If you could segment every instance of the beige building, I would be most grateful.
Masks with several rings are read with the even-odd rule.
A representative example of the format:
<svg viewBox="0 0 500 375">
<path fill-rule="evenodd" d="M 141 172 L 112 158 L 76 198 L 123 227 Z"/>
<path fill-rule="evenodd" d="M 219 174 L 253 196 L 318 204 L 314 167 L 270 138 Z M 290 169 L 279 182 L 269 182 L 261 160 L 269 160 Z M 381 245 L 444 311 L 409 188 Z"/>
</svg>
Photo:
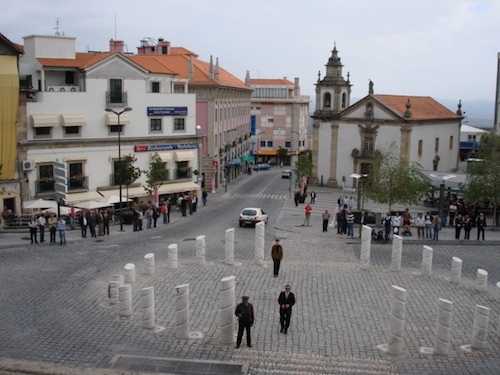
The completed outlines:
<svg viewBox="0 0 500 375">
<path fill-rule="evenodd" d="M 369 82 L 368 95 L 353 105 L 350 105 L 350 88 L 349 75 L 346 81 L 342 75 L 342 65 L 335 46 L 327 64 L 326 75 L 322 80 L 319 76 L 316 86 L 316 109 L 313 116 L 313 175 L 309 183 L 334 186 L 356 187 L 357 179 L 349 177 L 354 174 L 362 175 L 369 173 L 374 151 L 378 148 L 386 148 L 393 144 L 399 149 L 400 157 L 411 162 L 418 162 L 424 170 L 444 172 L 455 172 L 458 167 L 460 144 L 460 128 L 463 116 L 459 104 L 456 114 L 430 97 L 374 94 L 373 82 Z"/>
<path fill-rule="evenodd" d="M 297 160 L 293 157 L 310 148 L 308 133 L 309 105 L 311 101 L 309 96 L 300 95 L 300 89 L 299 78 L 295 78 L 294 83 L 285 78 L 281 79 L 251 79 L 248 71 L 244 82 L 254 89 L 251 100 L 251 152 L 254 156 L 255 162 L 283 163 L 285 165 L 292 165 Z M 279 148 L 288 150 L 287 155 L 283 160 L 278 160 L 278 152 Z"/>
</svg>

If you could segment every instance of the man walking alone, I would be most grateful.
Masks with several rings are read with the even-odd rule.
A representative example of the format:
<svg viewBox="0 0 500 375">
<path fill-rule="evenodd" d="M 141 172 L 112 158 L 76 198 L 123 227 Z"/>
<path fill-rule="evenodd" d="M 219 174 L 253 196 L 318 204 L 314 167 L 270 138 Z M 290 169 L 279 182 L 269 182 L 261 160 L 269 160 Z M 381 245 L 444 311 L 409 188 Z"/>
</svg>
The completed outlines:
<svg viewBox="0 0 500 375">
<path fill-rule="evenodd" d="M 322 214 L 323 224 L 323 232 L 327 232 L 328 228 L 328 224 L 331 217 L 331 214 L 327 211 L 329 210 L 324 210 L 326 211 Z"/>
<path fill-rule="evenodd" d="M 280 266 L 281 261 L 283 257 L 283 249 L 278 238 L 276 241 L 271 250 L 271 254 L 273 261 L 273 263 L 274 277 L 278 277 Z"/>
<path fill-rule="evenodd" d="M 286 334 L 289 328 L 292 310 L 292 307 L 295 303 L 295 298 L 294 293 L 291 292 L 291 287 L 288 283 L 285 287 L 285 291 L 281 292 L 278 299 L 278 302 L 280 306 L 280 322 L 281 328 L 280 332 Z"/>
</svg>

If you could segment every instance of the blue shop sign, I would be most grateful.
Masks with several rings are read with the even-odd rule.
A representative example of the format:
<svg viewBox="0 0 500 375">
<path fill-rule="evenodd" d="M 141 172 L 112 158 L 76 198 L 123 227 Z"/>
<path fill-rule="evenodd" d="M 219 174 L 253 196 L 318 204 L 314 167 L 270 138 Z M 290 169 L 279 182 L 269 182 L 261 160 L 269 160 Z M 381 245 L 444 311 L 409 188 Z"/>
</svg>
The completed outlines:
<svg viewBox="0 0 500 375">
<path fill-rule="evenodd" d="M 147 116 L 186 116 L 188 115 L 188 111 L 187 107 L 147 107 Z"/>
</svg>

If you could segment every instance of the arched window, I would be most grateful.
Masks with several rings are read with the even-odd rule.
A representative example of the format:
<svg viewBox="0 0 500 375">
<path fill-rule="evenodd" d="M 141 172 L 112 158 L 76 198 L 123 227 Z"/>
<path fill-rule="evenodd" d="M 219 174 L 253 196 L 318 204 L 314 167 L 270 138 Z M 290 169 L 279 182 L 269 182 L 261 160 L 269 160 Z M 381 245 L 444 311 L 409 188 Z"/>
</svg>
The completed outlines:
<svg viewBox="0 0 500 375">
<path fill-rule="evenodd" d="M 329 93 L 325 93 L 324 95 L 323 108 L 330 108 L 331 106 L 331 94 Z"/>
</svg>

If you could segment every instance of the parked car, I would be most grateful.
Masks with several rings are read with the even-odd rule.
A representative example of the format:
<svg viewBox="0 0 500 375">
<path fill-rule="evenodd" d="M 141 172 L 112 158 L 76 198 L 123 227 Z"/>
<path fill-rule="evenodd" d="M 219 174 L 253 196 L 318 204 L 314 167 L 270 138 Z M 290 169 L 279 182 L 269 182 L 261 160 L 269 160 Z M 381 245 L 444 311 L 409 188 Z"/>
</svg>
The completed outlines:
<svg viewBox="0 0 500 375">
<path fill-rule="evenodd" d="M 372 212 L 373 211 L 364 210 L 366 214 L 365 217 L 364 224 L 367 225 L 373 225 L 380 224 L 376 222 L 376 213 Z M 354 220 L 355 224 L 359 224 L 360 222 L 361 215 L 361 211 L 353 211 L 354 215 Z"/>
<path fill-rule="evenodd" d="M 253 166 L 253 170 L 269 170 L 271 167 L 269 163 L 258 163 L 260 164 L 256 164 Z"/>
<path fill-rule="evenodd" d="M 290 170 L 283 170 L 282 173 L 282 178 L 287 179 L 293 178 L 292 177 L 292 171 Z"/>
<path fill-rule="evenodd" d="M 268 223 L 268 215 L 260 208 L 251 207 L 249 208 L 244 208 L 241 212 L 239 216 L 239 226 L 242 227 L 245 225 L 250 225 L 255 227 L 256 224 L 260 222 Z"/>
</svg>

